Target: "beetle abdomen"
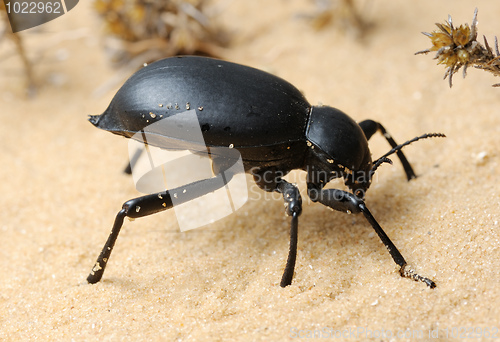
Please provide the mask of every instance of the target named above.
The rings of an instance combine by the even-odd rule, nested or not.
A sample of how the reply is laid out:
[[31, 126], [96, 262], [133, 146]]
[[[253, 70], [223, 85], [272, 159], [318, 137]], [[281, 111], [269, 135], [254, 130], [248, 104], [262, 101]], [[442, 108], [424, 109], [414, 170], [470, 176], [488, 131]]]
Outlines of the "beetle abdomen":
[[98, 127], [123, 136], [129, 137], [161, 119], [180, 114], [178, 118], [182, 121], [182, 112], [195, 109], [206, 146], [231, 146], [235, 148], [247, 148], [280, 145], [304, 140], [310, 105], [300, 92], [294, 86], [280, 78], [256, 69], [224, 61], [209, 58], [189, 56], [164, 59], [149, 65], [135, 73], [120, 89], [105, 112], [99, 116], [91, 116], [90, 121]]

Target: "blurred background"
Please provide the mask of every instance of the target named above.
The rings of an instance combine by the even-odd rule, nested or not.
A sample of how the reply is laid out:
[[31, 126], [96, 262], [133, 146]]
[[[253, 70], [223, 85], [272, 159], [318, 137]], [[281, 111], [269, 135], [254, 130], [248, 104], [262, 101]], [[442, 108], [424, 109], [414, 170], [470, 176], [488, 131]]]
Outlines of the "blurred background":
[[[498, 325], [500, 293], [499, 204], [500, 89], [490, 86], [500, 80], [487, 72], [470, 68], [465, 79], [458, 72], [450, 89], [443, 77], [446, 69], [429, 55], [413, 55], [433, 45], [421, 32], [432, 32], [451, 15], [456, 25], [471, 23], [475, 7], [479, 9], [478, 41], [485, 35], [493, 47], [494, 36], [500, 33], [500, 3], [488, 1], [439, 1], [397, 2], [386, 0], [280, 0], [276, 1], [200, 0], [180, 1], [96, 0], [79, 2], [70, 12], [45, 24], [13, 35], [4, 8], [0, 7], [0, 209], [0, 340], [86, 340], [98, 337], [107, 340], [291, 340], [290, 329], [365, 327], [395, 331], [424, 331], [456, 327], [480, 327], [478, 341]], [[300, 220], [299, 252], [293, 285], [285, 289], [278, 287], [288, 249], [289, 219], [284, 215], [282, 201], [250, 201], [236, 213], [204, 229], [179, 233], [174, 214], [167, 212], [125, 224], [102, 283], [90, 286], [84, 281], [111, 228], [114, 217], [124, 201], [139, 196], [130, 177], [122, 173], [127, 157], [127, 140], [97, 129], [87, 122], [87, 115], [101, 114], [124, 81], [144, 64], [179, 53], [210, 56], [259, 68], [288, 80], [303, 92], [312, 105], [323, 103], [340, 109], [359, 121], [369, 118], [381, 122], [399, 143], [426, 132], [444, 132], [448, 139], [427, 140], [406, 148], [405, 153], [420, 177], [408, 183], [399, 164], [381, 166], [377, 181], [368, 192], [367, 204], [388, 235], [418, 272], [435, 280], [438, 286], [433, 292], [421, 284], [400, 278], [384, 246], [362, 217], [333, 212], [314, 204], [306, 205]], [[375, 159], [390, 149], [384, 138], [376, 135], [369, 142]], [[289, 176], [300, 181], [304, 174], [297, 172]], [[305, 199], [303, 182], [298, 184]]]

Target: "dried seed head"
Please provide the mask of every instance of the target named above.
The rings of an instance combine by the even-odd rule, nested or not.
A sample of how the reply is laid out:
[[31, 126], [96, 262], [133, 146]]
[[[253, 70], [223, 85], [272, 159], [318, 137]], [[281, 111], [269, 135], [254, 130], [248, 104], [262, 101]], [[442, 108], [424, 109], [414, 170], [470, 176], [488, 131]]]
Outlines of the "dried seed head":
[[210, 10], [209, 0], [172, 0], [168, 1], [160, 0], [96, 0], [92, 3], [94, 9], [104, 21], [107, 35], [105, 41], [106, 51], [111, 54], [112, 61], [118, 64], [130, 62], [138, 57], [144, 62], [150, 62], [163, 57], [182, 54], [194, 54], [217, 55], [217, 46], [224, 46], [227, 42], [227, 36], [215, 22]]
[[[500, 60], [498, 51], [496, 57], [488, 44], [485, 37], [485, 48], [476, 40], [477, 36], [477, 9], [476, 7], [471, 25], [466, 24], [461, 25], [457, 28], [454, 27], [451, 16], [449, 16], [447, 22], [443, 24], [437, 23], [438, 30], [428, 33], [422, 33], [431, 39], [432, 47], [428, 49], [417, 52], [416, 54], [425, 54], [432, 51], [436, 51], [435, 59], [437, 59], [439, 64], [444, 64], [447, 68], [444, 78], [448, 77], [450, 88], [452, 85], [452, 77], [459, 69], [463, 67], [463, 75], [465, 78], [467, 67], [471, 65], [491, 72], [496, 76], [500, 76]], [[496, 50], [498, 50], [498, 46], [496, 42]]]

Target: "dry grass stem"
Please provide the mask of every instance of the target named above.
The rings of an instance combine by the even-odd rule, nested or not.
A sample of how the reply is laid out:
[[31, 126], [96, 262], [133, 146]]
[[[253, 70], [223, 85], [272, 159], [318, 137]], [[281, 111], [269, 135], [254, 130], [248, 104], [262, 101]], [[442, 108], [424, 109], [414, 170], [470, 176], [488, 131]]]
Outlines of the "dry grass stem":
[[356, 4], [354, 0], [315, 0], [316, 4], [316, 10], [314, 14], [308, 16], [312, 26], [317, 32], [331, 25], [335, 25], [339, 27], [339, 29], [353, 33], [357, 38], [362, 38], [372, 26], [363, 16], [359, 8]]
[[157, 0], [96, 0], [93, 7], [104, 20], [107, 34], [105, 38], [104, 45], [112, 60], [116, 65], [148, 63], [156, 59], [183, 54], [217, 55], [217, 48], [227, 43], [227, 38], [222, 30], [215, 25], [207, 5], [208, 0], [173, 0], [169, 1]]

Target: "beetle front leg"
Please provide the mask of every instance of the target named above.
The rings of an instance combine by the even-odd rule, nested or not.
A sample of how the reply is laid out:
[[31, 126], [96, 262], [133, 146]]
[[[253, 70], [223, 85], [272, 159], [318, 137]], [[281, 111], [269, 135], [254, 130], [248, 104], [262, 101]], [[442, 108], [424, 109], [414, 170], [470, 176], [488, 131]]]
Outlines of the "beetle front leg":
[[[368, 141], [376, 131], [380, 131], [384, 136], [393, 149], [398, 145], [392, 137], [380, 123], [372, 120], [365, 120], [357, 124], [362, 128]], [[402, 164], [404, 169], [407, 176], [408, 181], [412, 179], [416, 178], [416, 175], [407, 159], [404, 154], [400, 149], [397, 154]]]
[[400, 266], [400, 273], [402, 277], [410, 278], [416, 281], [421, 281], [425, 283], [431, 288], [436, 287], [436, 284], [431, 280], [415, 273], [407, 264], [404, 258], [397, 248], [383, 230], [366, 206], [363, 200], [358, 198], [353, 194], [342, 190], [334, 189], [321, 189], [310, 183], [308, 185], [308, 194], [312, 201], [321, 203], [335, 210], [355, 214], [362, 213], [373, 228], [388, 250], [395, 263]]
[[176, 199], [176, 205], [184, 203], [207, 194], [225, 186], [232, 178], [233, 174], [227, 171], [213, 178], [197, 181], [181, 187], [132, 199], [124, 203], [121, 209], [116, 216], [112, 230], [98, 258], [87, 279], [88, 282], [92, 284], [99, 282], [103, 274], [113, 248], [124, 221], [124, 217], [137, 218], [147, 216], [172, 208], [174, 205], [171, 198], [172, 194]]
[[282, 194], [285, 203], [285, 211], [287, 215], [292, 217], [291, 221], [290, 236], [290, 241], [289, 252], [285, 269], [280, 284], [281, 287], [285, 287], [291, 284], [293, 277], [297, 254], [298, 232], [298, 217], [300, 216], [302, 209], [302, 200], [298, 188], [294, 185], [281, 178], [287, 173], [274, 169], [272, 168], [267, 169], [258, 169], [252, 170], [253, 177], [257, 185], [263, 190], [269, 192], [278, 192]]

